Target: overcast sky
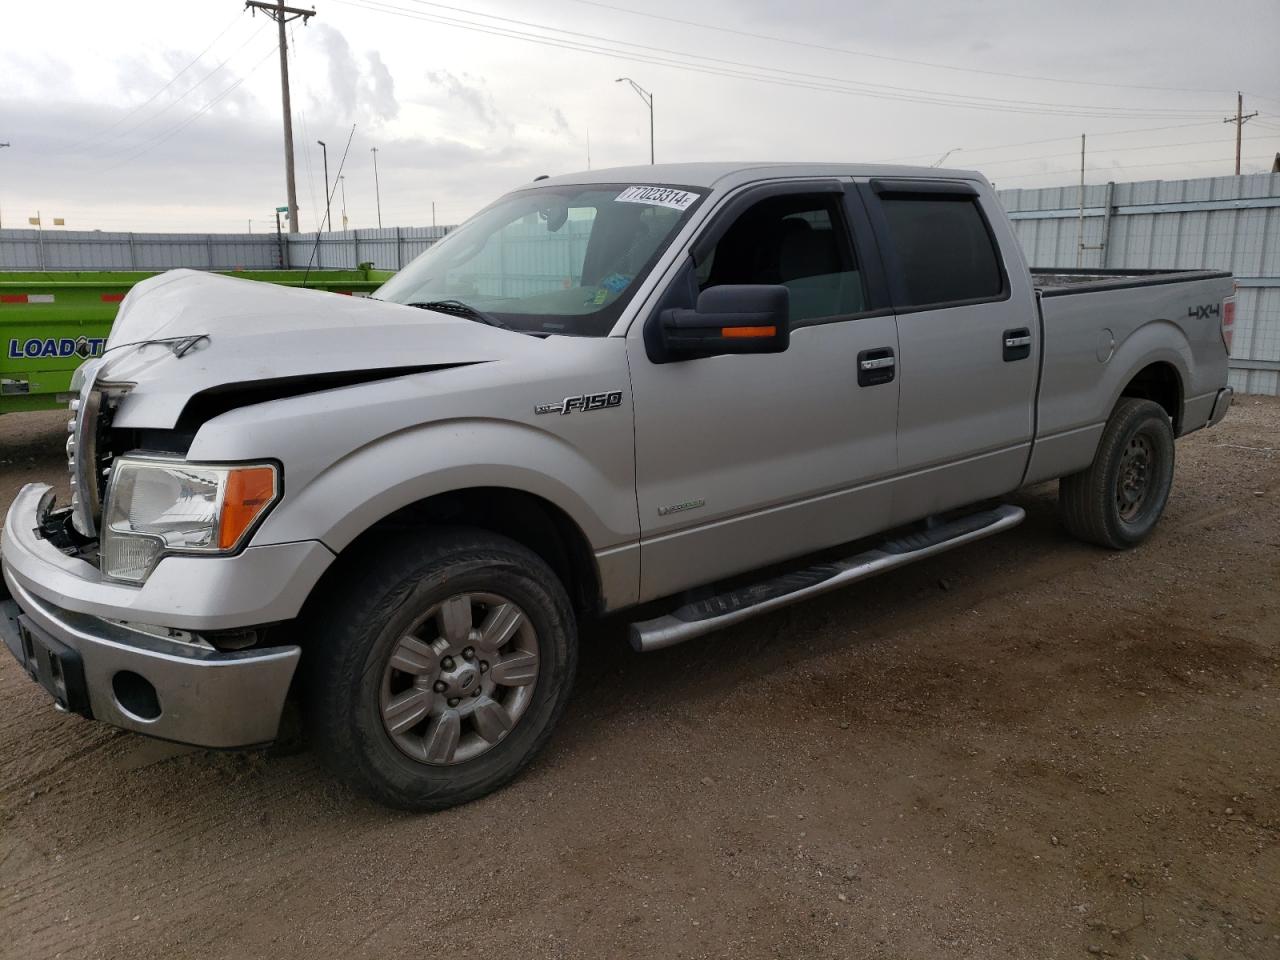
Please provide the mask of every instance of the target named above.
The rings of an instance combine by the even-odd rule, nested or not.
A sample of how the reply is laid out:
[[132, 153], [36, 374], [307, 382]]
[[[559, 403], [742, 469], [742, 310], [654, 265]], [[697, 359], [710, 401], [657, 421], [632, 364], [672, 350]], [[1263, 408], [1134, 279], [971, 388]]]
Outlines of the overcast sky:
[[[1245, 171], [1267, 171], [1280, 145], [1280, 2], [1273, 0], [1072, 1], [1052, 4], [1027, 0], [916, 0], [910, 3], [857, 4], [842, 0], [539, 0], [450, 0], [315, 0], [316, 19], [291, 27], [294, 122], [302, 227], [312, 229], [325, 210], [320, 138], [328, 141], [330, 175], [335, 177], [352, 123], [357, 124], [344, 170], [347, 213], [354, 228], [377, 225], [371, 147], [377, 146], [384, 225], [421, 225], [457, 222], [499, 194], [537, 176], [586, 168], [603, 167], [648, 161], [648, 110], [617, 77], [628, 74], [655, 94], [657, 161], [724, 159], [834, 160], [933, 163], [954, 147], [947, 165], [980, 169], [1001, 188], [1059, 185], [1078, 179], [1080, 132], [1089, 133], [1089, 182], [1223, 175], [1232, 172], [1234, 90], [1246, 92]], [[122, 230], [266, 230], [285, 197], [276, 29], [265, 16], [236, 11], [240, 0], [63, 0], [56, 4], [6, 4], [0, 46], [0, 143], [0, 213], [4, 226], [25, 226], [27, 216], [65, 217], [68, 228]], [[340, 194], [332, 216], [340, 227]]]

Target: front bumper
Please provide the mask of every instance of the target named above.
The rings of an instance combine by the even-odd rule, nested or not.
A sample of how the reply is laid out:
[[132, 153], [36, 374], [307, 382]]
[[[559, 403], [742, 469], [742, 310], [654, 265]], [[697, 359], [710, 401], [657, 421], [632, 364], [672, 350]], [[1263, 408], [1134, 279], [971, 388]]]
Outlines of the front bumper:
[[301, 650], [296, 645], [223, 652], [202, 643], [164, 637], [163, 627], [199, 632], [252, 626], [292, 619], [333, 556], [322, 544], [311, 542], [250, 548], [228, 558], [170, 557], [163, 559], [145, 585], [138, 587], [106, 581], [94, 565], [61, 552], [39, 534], [40, 522], [52, 499], [48, 486], [33, 483], [20, 491], [8, 513], [0, 543], [4, 590], [0, 588], [0, 636], [24, 668], [53, 694], [59, 706], [126, 729], [174, 741], [215, 748], [241, 747], [273, 741]]
[[300, 647], [286, 646], [224, 653], [200, 645], [151, 636], [105, 620], [59, 609], [36, 598], [20, 585], [9, 582], [14, 598], [0, 603], [0, 631], [6, 646], [28, 673], [51, 692], [58, 707], [143, 734], [204, 747], [229, 748], [262, 744], [275, 740], [286, 695], [300, 655]]

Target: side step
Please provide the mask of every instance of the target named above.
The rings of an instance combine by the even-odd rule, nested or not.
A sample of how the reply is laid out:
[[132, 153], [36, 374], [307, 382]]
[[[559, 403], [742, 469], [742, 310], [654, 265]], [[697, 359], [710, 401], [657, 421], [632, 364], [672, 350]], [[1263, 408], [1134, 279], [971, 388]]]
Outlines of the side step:
[[872, 549], [843, 560], [822, 563], [691, 603], [663, 616], [630, 625], [630, 643], [637, 651], [645, 652], [668, 647], [798, 601], [804, 600], [1014, 527], [1026, 517], [1023, 508], [1006, 504], [887, 541]]

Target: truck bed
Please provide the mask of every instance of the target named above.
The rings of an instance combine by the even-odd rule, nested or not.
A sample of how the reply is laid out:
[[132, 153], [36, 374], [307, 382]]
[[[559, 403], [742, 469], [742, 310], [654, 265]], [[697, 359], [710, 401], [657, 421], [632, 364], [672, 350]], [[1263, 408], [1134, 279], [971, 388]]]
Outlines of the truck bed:
[[1147, 286], [1212, 279], [1228, 278], [1232, 275], [1227, 271], [1194, 270], [1123, 270], [1058, 268], [1054, 269], [1033, 269], [1031, 270], [1033, 285], [1045, 297]]

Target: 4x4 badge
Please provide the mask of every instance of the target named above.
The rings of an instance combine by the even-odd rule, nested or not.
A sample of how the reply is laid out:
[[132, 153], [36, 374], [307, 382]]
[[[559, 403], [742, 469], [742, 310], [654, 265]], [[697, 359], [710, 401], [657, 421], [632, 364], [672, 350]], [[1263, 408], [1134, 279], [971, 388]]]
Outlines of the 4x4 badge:
[[585, 412], [606, 409], [620, 406], [622, 401], [622, 391], [616, 390], [599, 393], [566, 397], [562, 401], [535, 405], [535, 414], [540, 414], [558, 413], [562, 415], [566, 415], [576, 411]]

